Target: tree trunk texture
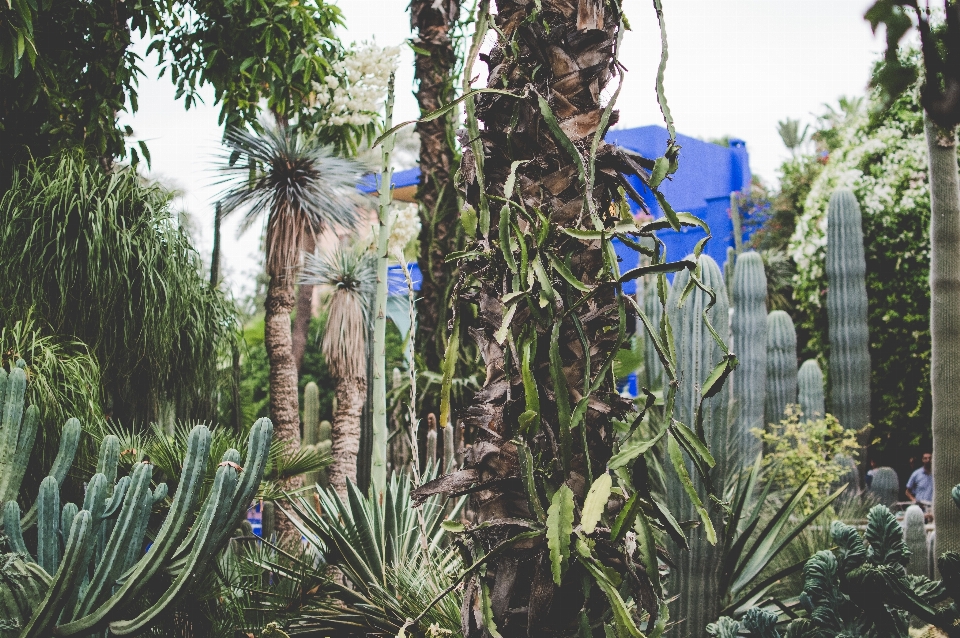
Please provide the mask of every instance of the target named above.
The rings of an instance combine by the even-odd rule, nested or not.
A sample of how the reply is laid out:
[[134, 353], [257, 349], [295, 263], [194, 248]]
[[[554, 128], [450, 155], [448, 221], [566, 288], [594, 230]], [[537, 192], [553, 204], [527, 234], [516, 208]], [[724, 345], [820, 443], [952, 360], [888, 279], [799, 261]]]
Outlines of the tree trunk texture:
[[[617, 207], [611, 205], [623, 172], [640, 173], [640, 167], [619, 149], [601, 142], [597, 151], [597, 173], [591, 196], [574, 155], [586, 163], [595, 134], [616, 123], [616, 111], [603, 126], [601, 94], [618, 69], [615, 50], [621, 19], [618, 2], [497, 0], [495, 22], [500, 37], [488, 55], [480, 55], [490, 70], [487, 86], [512, 91], [516, 97], [487, 93], [476, 98], [476, 117], [484, 123], [476, 142], [466, 138], [460, 172], [466, 199], [479, 213], [477, 256], [460, 262], [463, 283], [457, 291], [460, 300], [477, 305], [479, 314], [470, 329], [487, 367], [483, 386], [459, 417], [478, 438], [465, 454], [464, 468], [425, 485], [413, 493], [418, 500], [439, 492], [451, 495], [471, 492], [477, 525], [461, 536], [463, 549], [476, 560], [508, 539], [513, 539], [466, 581], [462, 617], [464, 638], [477, 638], [497, 632], [504, 638], [525, 636], [560, 637], [583, 635], [580, 623], [588, 623], [593, 636], [603, 636], [602, 619], [611, 609], [596, 583], [586, 589], [587, 568], [572, 559], [560, 586], [554, 585], [549, 551], [543, 535], [515, 540], [516, 535], [543, 527], [542, 511], [550, 505], [546, 496], [565, 485], [572, 490], [577, 513], [593, 480], [605, 471], [613, 446], [613, 419], [630, 422], [633, 404], [618, 395], [608, 365], [624, 334], [619, 314], [626, 314], [624, 296], [617, 296], [601, 241], [570, 237], [563, 229], [609, 229], [621, 220]], [[639, 608], [657, 618], [659, 593], [631, 554], [599, 530], [589, 537], [600, 562], [621, 574]], [[558, 261], [593, 293], [588, 297], [568, 284], [555, 266]], [[583, 420], [574, 429], [570, 415], [589, 387]], [[539, 397], [538, 419], [521, 421], [520, 416], [529, 411], [533, 393]], [[515, 186], [510, 208], [501, 204], [508, 181]], [[526, 359], [532, 384], [525, 386], [519, 361]], [[550, 128], [557, 125], [576, 150], [572, 152]], [[500, 330], [509, 307], [515, 307], [507, 334]], [[520, 458], [532, 458], [533, 473], [522, 473]], [[526, 293], [521, 302], [504, 300], [506, 293]], [[544, 104], [556, 119], [550, 123]], [[489, 221], [483, 210], [489, 202]]]
[[[313, 309], [313, 299], [314, 285], [300, 284], [297, 291], [296, 313], [294, 321], [292, 337], [292, 351], [298, 375], [302, 366], [309, 335], [309, 331]], [[315, 248], [315, 240], [312, 233], [308, 233], [304, 240], [303, 251], [311, 254]]]
[[[419, 239], [421, 250], [418, 262], [422, 276], [422, 283], [417, 308], [417, 345], [427, 370], [439, 373], [444, 355], [449, 303], [458, 272], [454, 264], [445, 263], [446, 256], [462, 248], [462, 234], [460, 230], [458, 197], [454, 183], [455, 163], [454, 151], [456, 110], [442, 117], [416, 125], [420, 138], [420, 165], [421, 173], [417, 196], [422, 227]], [[413, 0], [410, 5], [411, 26], [415, 33], [414, 44], [418, 50], [415, 60], [415, 77], [418, 83], [416, 95], [422, 117], [452, 101], [455, 96], [453, 75], [457, 59], [451, 32], [459, 17], [460, 0]], [[425, 409], [436, 410], [438, 406], [428, 405]]]
[[332, 463], [327, 470], [329, 483], [343, 499], [347, 498], [346, 484], [348, 480], [356, 484], [361, 434], [361, 419], [367, 395], [367, 382], [362, 376], [338, 381], [336, 389], [337, 405], [332, 426], [332, 444], [331, 449]]
[[935, 554], [939, 556], [946, 551], [960, 551], [960, 511], [952, 500], [951, 489], [960, 479], [960, 429], [957, 418], [960, 413], [960, 324], [960, 177], [958, 170], [956, 130], [945, 131], [926, 119], [925, 128], [928, 151], [931, 200], [931, 262], [930, 275], [931, 297], [931, 376], [934, 500], [934, 516], [937, 528]]
[[[292, 283], [282, 283], [274, 275], [269, 285], [265, 307], [264, 345], [267, 352], [270, 369], [269, 379], [270, 393], [270, 416], [273, 423], [275, 436], [286, 444], [288, 452], [299, 451], [301, 438], [299, 412], [298, 377], [292, 350], [291, 321], [290, 316], [295, 300]], [[292, 525], [284, 516], [277, 519], [277, 533], [281, 537], [295, 532]], [[302, 475], [285, 480], [285, 488], [290, 490], [302, 487]]]

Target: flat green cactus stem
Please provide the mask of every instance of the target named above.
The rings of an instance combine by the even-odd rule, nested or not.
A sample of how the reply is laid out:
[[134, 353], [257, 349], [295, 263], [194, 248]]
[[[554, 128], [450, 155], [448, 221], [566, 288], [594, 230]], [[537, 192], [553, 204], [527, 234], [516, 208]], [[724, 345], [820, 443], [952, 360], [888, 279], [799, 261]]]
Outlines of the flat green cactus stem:
[[865, 278], [866, 270], [860, 208], [852, 191], [840, 190], [832, 194], [828, 208], [826, 271], [828, 284], [827, 305], [829, 324], [830, 351], [829, 378], [831, 389], [830, 410], [845, 428], [859, 430], [868, 425], [870, 418], [870, 365], [867, 296]]
[[784, 416], [787, 405], [797, 403], [798, 382], [797, 377], [797, 340], [795, 328], [789, 315], [781, 309], [770, 313], [767, 319], [767, 372], [765, 414], [766, 424], [779, 423]]
[[825, 413], [824, 377], [818, 363], [815, 359], [809, 359], [801, 365], [798, 374], [798, 400], [805, 419], [812, 420], [823, 418]]
[[736, 421], [745, 458], [752, 459], [761, 452], [761, 441], [751, 431], [765, 429], [764, 412], [766, 396], [767, 356], [767, 282], [762, 259], [758, 253], [751, 251], [743, 253], [737, 257], [732, 286], [733, 291], [731, 327], [733, 348], [740, 364], [731, 376], [733, 400], [731, 415]]

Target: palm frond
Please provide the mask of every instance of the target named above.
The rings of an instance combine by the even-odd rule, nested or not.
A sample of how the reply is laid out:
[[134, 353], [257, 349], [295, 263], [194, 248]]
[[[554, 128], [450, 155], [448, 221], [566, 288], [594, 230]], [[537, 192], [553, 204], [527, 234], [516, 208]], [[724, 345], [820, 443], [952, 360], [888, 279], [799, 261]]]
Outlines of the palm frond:
[[299, 134], [290, 128], [282, 129], [265, 125], [261, 134], [231, 127], [225, 134], [226, 151], [221, 170], [223, 177], [220, 183], [225, 189], [222, 198], [222, 212], [227, 214], [240, 209], [246, 210], [240, 229], [244, 230], [267, 212], [267, 272], [273, 276], [292, 277], [290, 270], [299, 262], [303, 239], [311, 233], [318, 233], [325, 229], [341, 230], [354, 229], [360, 218], [360, 196], [355, 187], [363, 170], [357, 162], [335, 156], [331, 150], [320, 145], [312, 138]]
[[301, 282], [319, 286], [328, 296], [328, 315], [321, 348], [332, 373], [339, 379], [361, 377], [366, 375], [366, 358], [365, 345], [376, 286], [376, 256], [364, 242], [358, 242], [352, 245], [341, 243], [330, 250], [305, 255], [305, 264]]

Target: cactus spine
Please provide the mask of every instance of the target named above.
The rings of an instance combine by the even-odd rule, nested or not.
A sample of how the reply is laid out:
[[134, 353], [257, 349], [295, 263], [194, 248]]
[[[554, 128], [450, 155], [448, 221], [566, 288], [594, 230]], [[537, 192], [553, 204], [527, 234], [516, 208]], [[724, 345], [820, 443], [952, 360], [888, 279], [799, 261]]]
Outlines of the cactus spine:
[[767, 318], [767, 369], [765, 413], [766, 423], [779, 423], [784, 415], [787, 405], [797, 403], [798, 382], [797, 367], [797, 340], [795, 328], [789, 315], [780, 309], [769, 314]]
[[825, 413], [824, 385], [822, 372], [816, 360], [811, 358], [802, 364], [798, 373], [798, 398], [802, 413], [807, 420], [823, 418]]
[[731, 407], [731, 414], [737, 422], [745, 462], [761, 452], [761, 442], [751, 431], [755, 429], [764, 430], [764, 409], [766, 398], [767, 352], [767, 315], [766, 306], [767, 284], [763, 262], [758, 253], [751, 251], [737, 256], [732, 282], [734, 312], [731, 323], [733, 350], [739, 359], [739, 366], [732, 376], [733, 403]]
[[904, 540], [910, 551], [909, 563], [906, 567], [908, 574], [930, 577], [933, 575], [929, 572], [929, 564], [927, 535], [925, 525], [925, 517], [922, 509], [917, 505], [912, 505], [907, 508], [904, 517]]
[[870, 419], [870, 357], [868, 345], [867, 300], [865, 277], [865, 262], [860, 208], [852, 191], [840, 190], [833, 193], [828, 206], [828, 238], [826, 260], [826, 272], [828, 281], [827, 306], [829, 323], [830, 359], [831, 411], [845, 428], [860, 430], [868, 424]]
[[899, 483], [899, 479], [895, 471], [889, 467], [879, 467], [874, 470], [869, 490], [870, 494], [876, 498], [877, 502], [888, 507], [892, 506], [898, 499], [900, 487]]
[[[689, 271], [682, 271], [675, 276], [666, 309], [674, 338], [681, 384], [676, 396], [674, 417], [685, 424], [693, 424], [700, 399], [700, 387], [724, 354], [708, 330], [702, 316], [710, 301], [709, 296], [698, 288], [694, 288], [680, 306], [681, 294], [690, 279]], [[684, 619], [685, 633], [691, 634], [719, 616], [719, 547], [709, 543], [702, 529], [698, 528], [689, 535], [690, 551], [675, 548], [673, 555], [677, 565], [677, 576], [670, 579], [670, 594], [679, 596], [669, 616]], [[715, 485], [724, 485], [725, 474], [738, 472], [740, 459], [737, 448], [740, 438], [733, 427], [728, 426], [728, 393], [723, 391], [703, 403], [703, 425], [707, 445], [718, 461], [710, 475]], [[722, 273], [714, 260], [705, 254], [697, 261], [701, 282], [716, 293], [716, 304], [706, 313], [714, 328], [726, 343], [729, 339], [729, 307]], [[677, 480], [667, 483], [670, 508], [685, 520], [692, 520], [697, 516]], [[688, 460], [688, 469], [704, 500], [708, 496]]]

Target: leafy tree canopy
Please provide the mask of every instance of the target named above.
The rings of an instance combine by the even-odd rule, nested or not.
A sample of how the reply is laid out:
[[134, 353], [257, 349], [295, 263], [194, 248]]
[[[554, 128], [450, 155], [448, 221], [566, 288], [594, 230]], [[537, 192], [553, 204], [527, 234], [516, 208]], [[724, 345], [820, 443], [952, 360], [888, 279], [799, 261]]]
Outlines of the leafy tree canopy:
[[[127, 157], [131, 130], [118, 124], [119, 112], [137, 112], [137, 83], [144, 73], [132, 46], [136, 38], [149, 38], [148, 52], [156, 55], [162, 74], [168, 74], [189, 109], [199, 98], [199, 88], [210, 83], [221, 109], [221, 124], [256, 127], [264, 109], [281, 120], [312, 128], [326, 116], [315, 97], [345, 53], [333, 30], [344, 22], [339, 8], [322, 0], [143, 0], [120, 2], [109, 0], [14, 0], [0, 4], [0, 154], [0, 190], [9, 185], [10, 168], [30, 157], [43, 157], [63, 147], [82, 145], [108, 166], [113, 158]], [[334, 145], [338, 151], [353, 150], [364, 135], [372, 133], [374, 125], [349, 123], [322, 129], [323, 143]], [[149, 157], [147, 146], [141, 141], [128, 151], [132, 162]]]

